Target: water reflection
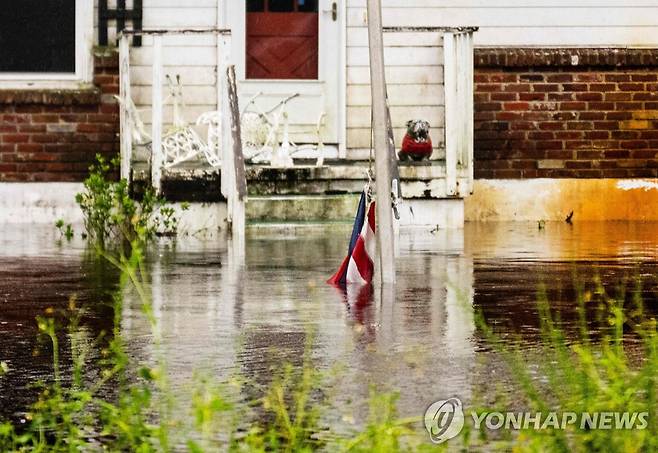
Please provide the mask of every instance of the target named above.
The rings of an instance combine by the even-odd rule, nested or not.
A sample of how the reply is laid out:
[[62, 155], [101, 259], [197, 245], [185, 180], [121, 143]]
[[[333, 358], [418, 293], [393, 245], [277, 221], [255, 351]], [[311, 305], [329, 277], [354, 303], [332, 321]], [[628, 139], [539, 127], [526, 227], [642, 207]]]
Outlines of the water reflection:
[[[565, 225], [548, 223], [541, 231], [536, 224], [474, 224], [462, 231], [402, 232], [399, 243], [398, 282], [393, 286], [353, 288], [343, 293], [324, 283], [344, 257], [350, 226], [332, 226], [318, 229], [252, 230], [244, 245], [222, 237], [205, 240], [187, 237], [160, 240], [146, 258], [157, 330], [175, 387], [186, 386], [199, 366], [211, 370], [219, 379], [238, 372], [265, 386], [285, 361], [300, 365], [307, 343], [317, 366], [326, 369], [342, 364], [335, 380], [337, 410], [364, 418], [369, 389], [399, 390], [402, 415], [417, 415], [434, 400], [456, 395], [468, 402], [477, 386], [492, 379], [497, 363], [482, 367], [479, 358], [488, 355], [474, 322], [474, 311], [482, 310], [486, 318], [509, 341], [522, 341], [529, 349], [537, 339], [537, 285], [545, 284], [551, 302], [568, 328], [574, 324], [574, 274], [591, 288], [594, 274], [610, 292], [624, 275], [644, 275], [643, 296], [655, 307], [658, 237], [655, 224], [609, 223]], [[9, 228], [0, 235], [0, 303], [0, 360], [10, 360], [15, 372], [0, 380], [0, 391], [5, 414], [25, 406], [30, 397], [14, 398], [34, 379], [49, 375], [47, 349], [33, 359], [35, 316], [49, 306], [65, 306], [74, 291], [86, 303], [107, 298], [119, 280], [110, 270], [84, 264], [84, 243], [58, 246], [52, 230], [17, 230]], [[135, 360], [155, 361], [158, 353], [151, 327], [133, 290], [125, 289], [121, 328], [131, 355]], [[93, 309], [83, 324], [89, 339], [112, 326], [111, 310]]]

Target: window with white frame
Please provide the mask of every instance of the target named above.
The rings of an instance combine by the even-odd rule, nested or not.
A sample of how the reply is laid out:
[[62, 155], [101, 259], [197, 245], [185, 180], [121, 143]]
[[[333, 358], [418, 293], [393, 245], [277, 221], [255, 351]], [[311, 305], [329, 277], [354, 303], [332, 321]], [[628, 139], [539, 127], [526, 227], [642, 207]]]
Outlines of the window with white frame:
[[89, 0], [21, 0], [12, 2], [4, 8], [0, 8], [0, 86], [13, 82], [34, 83], [39, 84], [62, 81], [79, 82], [87, 82], [91, 80], [91, 35], [93, 31], [93, 2]]

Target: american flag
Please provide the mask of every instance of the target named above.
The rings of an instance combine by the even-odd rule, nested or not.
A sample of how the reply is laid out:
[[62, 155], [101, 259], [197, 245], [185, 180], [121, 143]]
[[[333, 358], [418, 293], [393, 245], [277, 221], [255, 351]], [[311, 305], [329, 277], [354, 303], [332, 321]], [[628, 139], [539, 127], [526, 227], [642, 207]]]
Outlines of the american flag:
[[374, 266], [373, 260], [376, 252], [375, 223], [375, 201], [369, 201], [365, 190], [361, 195], [349, 245], [348, 253], [337, 272], [327, 282], [334, 285], [343, 286], [354, 283], [361, 284], [366, 284], [372, 282]]

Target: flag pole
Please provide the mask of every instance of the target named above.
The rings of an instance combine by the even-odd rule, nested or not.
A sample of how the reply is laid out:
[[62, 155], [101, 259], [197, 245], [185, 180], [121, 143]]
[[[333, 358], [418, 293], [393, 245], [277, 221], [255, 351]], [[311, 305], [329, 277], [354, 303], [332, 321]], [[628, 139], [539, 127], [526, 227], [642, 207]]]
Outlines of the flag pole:
[[376, 180], [376, 217], [379, 260], [379, 273], [382, 283], [395, 283], [395, 272], [394, 239], [391, 191], [391, 176], [387, 126], [386, 92], [381, 0], [367, 0], [367, 7], [370, 68], [373, 120]]

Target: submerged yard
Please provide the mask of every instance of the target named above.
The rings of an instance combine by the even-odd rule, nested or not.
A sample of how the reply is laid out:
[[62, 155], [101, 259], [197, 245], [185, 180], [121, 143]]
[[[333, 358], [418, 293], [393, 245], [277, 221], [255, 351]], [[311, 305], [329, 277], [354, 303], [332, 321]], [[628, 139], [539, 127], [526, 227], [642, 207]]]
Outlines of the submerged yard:
[[[84, 380], [92, 382], [103, 374], [103, 361], [115, 322], [114, 299], [118, 293], [122, 301], [115, 323], [128, 361], [127, 380], [141, 381], [140, 367], [165, 365], [167, 394], [177, 419], [192, 426], [196, 407], [191, 395], [202, 381], [218, 382], [229, 389], [226, 399], [251, 405], [275, 386], [287, 363], [293, 376], [308, 368], [322, 372], [322, 381], [308, 391], [310, 401], [323, 401], [314, 438], [354, 435], [369, 422], [373, 395], [397, 395], [397, 417], [407, 420], [420, 445], [431, 446], [422, 425], [422, 416], [431, 402], [458, 396], [466, 408], [493, 407], [525, 411], [531, 399], [520, 390], [519, 373], [505, 356], [507, 351], [516, 351], [527, 361], [531, 375], [545, 383], [540, 370], [550, 359], [545, 354], [547, 338], [541, 326], [547, 315], [538, 300], [546, 299], [562, 335], [561, 344], [578, 343], [582, 329], [578, 300], [591, 301], [604, 292], [629, 303], [641, 295], [648, 319], [655, 315], [658, 225], [646, 223], [577, 223], [570, 225], [550, 222], [541, 227], [528, 223], [468, 224], [463, 231], [403, 231], [399, 242], [398, 281], [395, 287], [369, 287], [346, 294], [324, 283], [344, 257], [349, 226], [253, 228], [248, 232], [245, 260], [239, 262], [230, 255], [226, 238], [158, 238], [147, 249], [142, 266], [151, 307], [145, 315], [142, 299], [112, 266], [87, 248], [78, 237], [69, 242], [51, 227], [31, 228], [4, 226], [0, 234], [0, 359], [9, 371], [0, 378], [0, 417], [20, 428], [34, 416], [31, 407], [40, 394], [37, 381], [53, 382], [52, 343], [39, 334], [36, 317], [57, 317], [62, 382], [71, 381], [77, 354], [85, 350]], [[597, 343], [613, 327], [614, 306], [604, 313], [599, 304], [584, 305], [586, 333]], [[621, 323], [629, 363], [642, 363], [642, 343], [628, 323]], [[111, 384], [99, 388], [99, 397], [112, 401], [120, 391]], [[67, 316], [84, 311], [73, 332], [66, 330]], [[173, 449], [185, 448], [176, 435], [182, 426], [171, 425]], [[251, 416], [268, 424], [267, 403], [264, 412], [257, 407]], [[493, 449], [492, 439], [475, 442]]]

